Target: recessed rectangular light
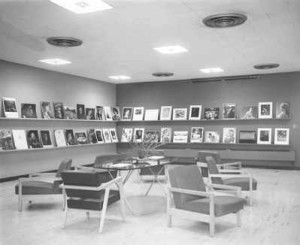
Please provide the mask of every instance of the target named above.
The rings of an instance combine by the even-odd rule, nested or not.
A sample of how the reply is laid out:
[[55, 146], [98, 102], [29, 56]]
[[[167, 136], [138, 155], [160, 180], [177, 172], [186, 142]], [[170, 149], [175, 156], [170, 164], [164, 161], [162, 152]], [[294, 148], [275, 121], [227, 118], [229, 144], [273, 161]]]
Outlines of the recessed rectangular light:
[[72, 62], [62, 59], [58, 58], [54, 58], [52, 59], [48, 59], [38, 60], [41, 62], [53, 65], [62, 65], [71, 64]]
[[217, 67], [213, 68], [206, 68], [200, 69], [201, 72], [206, 73], [216, 73], [225, 71], [221, 68]]
[[124, 75], [118, 75], [114, 76], [109, 76], [110, 79], [119, 80], [126, 80], [131, 79], [131, 77]]
[[177, 45], [173, 46], [167, 46], [152, 48], [155, 50], [161, 53], [166, 54], [171, 54], [187, 52], [188, 50], [185, 48], [181, 46]]
[[93, 12], [106, 10], [108, 9], [112, 9], [112, 6], [109, 5], [100, 0], [49, 0], [52, 2], [64, 8], [77, 14], [82, 14], [89, 13]]

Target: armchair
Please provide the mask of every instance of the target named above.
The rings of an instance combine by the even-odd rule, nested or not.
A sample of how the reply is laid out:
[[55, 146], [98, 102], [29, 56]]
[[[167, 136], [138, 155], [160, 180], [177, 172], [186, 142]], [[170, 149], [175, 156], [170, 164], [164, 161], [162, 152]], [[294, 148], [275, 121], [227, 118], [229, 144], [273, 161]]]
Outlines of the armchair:
[[[207, 188], [203, 181], [201, 173], [196, 165], [190, 165], [188, 166], [181, 166], [172, 168], [168, 168], [169, 182], [167, 197], [167, 206], [168, 226], [171, 226], [172, 222], [172, 216], [177, 215], [182, 217], [204, 222], [209, 224], [210, 236], [214, 236], [215, 226], [215, 219], [218, 217], [233, 213], [237, 214], [237, 225], [241, 226], [241, 220], [240, 213], [244, 206], [245, 199], [239, 197], [240, 191], [240, 187], [235, 187], [212, 184]], [[236, 196], [224, 195], [220, 196], [211, 191], [211, 189], [216, 187], [225, 190], [236, 191]], [[173, 196], [174, 206], [171, 205], [172, 196]]]
[[[18, 183], [15, 187], [15, 194], [18, 195], [18, 210], [22, 212], [22, 206], [24, 196], [29, 197], [35, 196], [52, 195], [62, 195], [62, 190], [58, 187], [62, 182], [61, 177], [61, 173], [65, 170], [70, 169], [72, 164], [72, 159], [64, 159], [61, 163], [56, 173], [43, 173], [29, 174], [29, 178], [19, 178]], [[63, 210], [65, 207], [65, 202], [63, 205]]]

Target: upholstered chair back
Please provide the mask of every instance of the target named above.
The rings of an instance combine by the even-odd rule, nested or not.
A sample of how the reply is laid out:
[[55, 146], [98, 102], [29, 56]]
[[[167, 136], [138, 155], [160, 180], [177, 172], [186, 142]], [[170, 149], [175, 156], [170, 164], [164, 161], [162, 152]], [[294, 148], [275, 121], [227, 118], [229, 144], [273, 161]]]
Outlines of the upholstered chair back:
[[[219, 171], [216, 163], [215, 158], [211, 157], [213, 156], [208, 156], [207, 155], [205, 163], [206, 162], [207, 163], [208, 171], [211, 174], [219, 174]], [[211, 178], [213, 183], [216, 184], [224, 184], [222, 178], [218, 177], [213, 177]]]
[[56, 177], [61, 177], [61, 173], [66, 170], [70, 170], [71, 168], [72, 163], [72, 159], [65, 159], [60, 163], [60, 167], [59, 165], [56, 175]]

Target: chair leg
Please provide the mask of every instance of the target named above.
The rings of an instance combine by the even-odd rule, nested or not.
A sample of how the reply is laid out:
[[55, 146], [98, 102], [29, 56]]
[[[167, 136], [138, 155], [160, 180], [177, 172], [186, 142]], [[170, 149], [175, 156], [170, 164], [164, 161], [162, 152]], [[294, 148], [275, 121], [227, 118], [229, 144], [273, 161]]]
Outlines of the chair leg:
[[249, 181], [249, 186], [250, 184], [249, 189], [249, 205], [252, 206], [253, 206], [253, 188], [252, 190], [253, 186], [252, 181], [252, 176]]
[[90, 218], [90, 212], [86, 212], [87, 220], [91, 219]]
[[123, 185], [124, 184], [120, 183], [118, 184], [120, 195], [120, 200], [121, 212], [122, 220], [125, 221], [125, 204]]
[[65, 211], [65, 216], [64, 223], [64, 227], [66, 227], [67, 221], [68, 208], [66, 206]]
[[241, 211], [239, 211], [236, 213], [237, 217], [237, 226], [240, 227], [241, 227]]
[[107, 206], [109, 195], [109, 190], [110, 192], [109, 188], [106, 188], [105, 191], [103, 205], [101, 213], [99, 228], [99, 233], [101, 233], [103, 229], [105, 218]]
[[18, 189], [19, 193], [18, 198], [18, 211], [21, 212], [22, 210], [22, 184], [20, 180], [19, 179], [19, 184]]
[[209, 227], [210, 236], [213, 237], [214, 237], [215, 229], [215, 222], [214, 218], [210, 218]]
[[66, 207], [67, 199], [65, 189], [63, 189], [63, 211], [65, 211]]
[[171, 214], [167, 214], [168, 218], [167, 216], [167, 226], [170, 227], [172, 226], [172, 215]]

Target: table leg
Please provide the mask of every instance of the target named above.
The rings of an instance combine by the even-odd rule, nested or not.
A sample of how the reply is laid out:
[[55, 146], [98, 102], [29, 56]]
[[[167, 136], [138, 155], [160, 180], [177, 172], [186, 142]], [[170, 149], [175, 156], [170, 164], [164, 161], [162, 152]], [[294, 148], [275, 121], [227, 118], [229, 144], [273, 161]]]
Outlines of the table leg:
[[162, 190], [163, 190], [165, 196], [166, 194], [166, 193], [162, 184], [159, 180], [158, 177], [163, 170], [163, 167], [156, 173], [155, 174], [151, 168], [149, 168], [150, 172], [154, 175], [154, 179], [152, 181], [145, 194], [145, 196], [147, 196], [151, 189], [154, 183], [158, 183]]

